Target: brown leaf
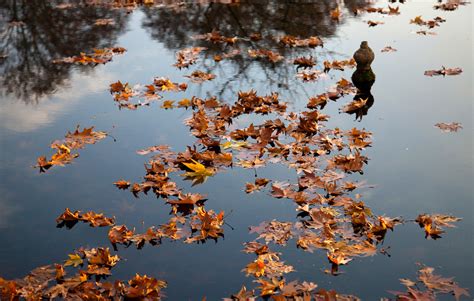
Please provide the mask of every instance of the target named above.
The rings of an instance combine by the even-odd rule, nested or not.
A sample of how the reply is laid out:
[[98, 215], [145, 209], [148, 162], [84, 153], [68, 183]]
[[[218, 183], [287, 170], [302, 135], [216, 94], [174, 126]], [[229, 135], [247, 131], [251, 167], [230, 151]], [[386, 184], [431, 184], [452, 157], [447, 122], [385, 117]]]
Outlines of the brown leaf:
[[438, 123], [434, 125], [439, 128], [441, 131], [446, 132], [457, 132], [458, 130], [463, 128], [461, 124], [462, 123], [455, 122], [451, 122], [453, 123]]

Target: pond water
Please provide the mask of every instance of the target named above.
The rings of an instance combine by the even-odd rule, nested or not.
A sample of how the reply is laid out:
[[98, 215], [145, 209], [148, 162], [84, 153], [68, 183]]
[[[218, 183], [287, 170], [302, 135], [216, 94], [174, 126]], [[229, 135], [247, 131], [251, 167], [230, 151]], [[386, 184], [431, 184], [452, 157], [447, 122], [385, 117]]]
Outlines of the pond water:
[[[435, 1], [408, 1], [404, 3], [372, 2], [368, 4], [361, 0], [321, 1], [252, 1], [233, 4], [206, 3], [181, 6], [139, 7], [130, 13], [96, 6], [81, 6], [64, 9], [49, 1], [6, 1], [0, 4], [2, 33], [0, 53], [8, 55], [0, 61], [0, 179], [0, 276], [9, 279], [20, 278], [36, 267], [64, 260], [79, 247], [111, 246], [107, 236], [107, 228], [94, 228], [80, 224], [71, 229], [57, 228], [55, 220], [65, 209], [101, 212], [140, 232], [151, 226], [166, 223], [171, 207], [152, 193], [135, 198], [130, 192], [117, 189], [112, 183], [120, 179], [139, 183], [145, 174], [144, 165], [150, 157], [137, 155], [136, 150], [167, 143], [175, 151], [183, 151], [196, 140], [182, 121], [192, 115], [192, 110], [160, 108], [161, 101], [133, 110], [119, 109], [109, 91], [109, 84], [119, 80], [132, 85], [150, 83], [154, 77], [165, 76], [176, 82], [190, 82], [184, 75], [200, 70], [216, 74], [216, 79], [200, 84], [190, 83], [186, 92], [166, 94], [164, 99], [179, 100], [183, 98], [216, 96], [220, 100], [232, 104], [238, 92], [254, 89], [262, 96], [277, 91], [291, 112], [304, 110], [309, 97], [322, 93], [342, 77], [350, 79], [353, 69], [331, 70], [326, 77], [314, 82], [304, 82], [296, 76], [296, 66], [286, 62], [275, 64], [241, 55], [215, 63], [212, 56], [232, 50], [233, 46], [197, 40], [192, 36], [218, 30], [222, 35], [245, 37], [257, 32], [265, 36], [293, 35], [301, 37], [320, 36], [325, 47], [307, 48], [287, 48], [269, 39], [238, 44], [243, 52], [256, 47], [276, 50], [288, 59], [312, 54], [321, 70], [323, 60], [348, 59], [365, 39], [376, 54], [372, 66], [376, 79], [371, 91], [375, 101], [362, 120], [338, 110], [353, 98], [349, 95], [330, 102], [320, 111], [330, 116], [327, 126], [347, 130], [355, 127], [373, 132], [372, 146], [363, 152], [370, 159], [362, 174], [353, 174], [349, 178], [375, 186], [358, 190], [367, 206], [376, 214], [413, 220], [420, 213], [452, 214], [463, 219], [436, 240], [425, 239], [423, 230], [415, 223], [407, 222], [388, 233], [382, 245], [390, 254], [359, 258], [339, 268], [342, 273], [337, 277], [323, 272], [330, 267], [325, 251], [305, 252], [292, 239], [286, 247], [272, 246], [295, 271], [286, 278], [311, 281], [324, 288], [370, 300], [391, 296], [388, 290], [404, 290], [398, 278], [415, 278], [419, 262], [433, 267], [444, 276], [453, 276], [460, 285], [473, 291], [473, 144], [472, 5], [463, 5], [454, 11], [434, 10]], [[165, 241], [159, 246], [146, 245], [143, 249], [118, 247], [118, 255], [124, 259], [113, 270], [112, 279], [130, 279], [136, 272], [167, 280], [168, 286], [164, 291], [169, 300], [218, 300], [238, 291], [242, 285], [256, 287], [242, 270], [255, 256], [242, 252], [242, 243], [256, 239], [247, 228], [273, 219], [293, 222], [297, 220], [296, 205], [291, 200], [272, 198], [268, 189], [250, 194], [245, 193], [245, 183], [254, 181], [255, 176], [296, 183], [297, 173], [285, 165], [270, 164], [256, 170], [233, 166], [209, 178], [204, 184], [193, 186], [177, 174], [170, 176], [184, 191], [207, 195], [206, 208], [226, 212], [225, 238], [200, 244]], [[78, 125], [108, 132], [112, 136], [78, 151], [81, 156], [65, 167], [54, 166], [44, 174], [33, 168], [38, 156], [52, 154], [49, 144]], [[114, 56], [112, 62], [94, 67], [51, 63], [53, 60], [112, 45], [127, 48], [126, 54]], [[176, 51], [193, 46], [209, 47], [188, 70], [174, 67]], [[419, 15], [428, 20], [438, 16], [447, 20], [431, 30], [438, 35], [420, 35], [413, 32], [422, 29], [409, 21]], [[389, 6], [400, 6], [400, 16], [369, 13], [351, 14], [355, 8]], [[276, 117], [272, 115], [246, 115], [233, 122], [234, 129]], [[443, 67], [462, 67], [463, 72], [456, 76], [424, 76], [424, 71]], [[453, 133], [443, 133], [433, 124], [453, 121], [462, 123], [463, 129]], [[344, 14], [339, 22], [332, 21], [329, 14], [339, 4]], [[114, 25], [94, 26], [95, 19], [113, 18]], [[367, 25], [368, 20], [385, 22], [373, 28]], [[380, 52], [387, 45], [397, 48], [396, 52]], [[21, 25], [12, 25], [10, 21], [23, 21]]]

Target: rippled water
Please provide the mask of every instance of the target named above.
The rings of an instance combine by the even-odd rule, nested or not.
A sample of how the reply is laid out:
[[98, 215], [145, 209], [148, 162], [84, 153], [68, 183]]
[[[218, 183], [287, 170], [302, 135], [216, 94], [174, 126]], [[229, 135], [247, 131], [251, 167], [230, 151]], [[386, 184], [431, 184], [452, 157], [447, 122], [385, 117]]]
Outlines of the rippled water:
[[[376, 214], [412, 218], [423, 212], [453, 214], [464, 219], [438, 240], [424, 240], [423, 231], [415, 224], [402, 225], [387, 235], [384, 246], [389, 247], [391, 257], [380, 255], [357, 259], [342, 268], [343, 274], [336, 277], [322, 273], [329, 266], [324, 252], [307, 253], [297, 249], [294, 243], [276, 250], [283, 252], [283, 259], [298, 270], [287, 278], [317, 282], [319, 286], [373, 300], [389, 295], [388, 290], [402, 290], [398, 278], [414, 278], [418, 261], [437, 268], [445, 276], [454, 276], [461, 286], [473, 289], [473, 174], [472, 5], [450, 12], [434, 10], [432, 1], [415, 1], [399, 4], [401, 13], [398, 17], [369, 14], [353, 16], [348, 12], [364, 4], [363, 0], [339, 1], [346, 11], [340, 24], [330, 20], [329, 13], [337, 4], [332, 1], [317, 1], [313, 3], [254, 1], [235, 5], [215, 4], [197, 4], [179, 8], [139, 8], [131, 13], [94, 7], [59, 9], [48, 1], [6, 1], [0, 5], [2, 32], [0, 53], [9, 55], [0, 62], [1, 77], [0, 130], [0, 276], [7, 278], [22, 277], [35, 267], [61, 261], [80, 246], [108, 246], [107, 229], [77, 226], [70, 230], [55, 228], [55, 218], [66, 208], [103, 212], [138, 230], [167, 221], [170, 208], [152, 194], [135, 199], [130, 193], [119, 190], [111, 184], [121, 178], [140, 181], [147, 158], [135, 154], [136, 150], [158, 144], [167, 144], [179, 152], [194, 141], [182, 121], [191, 115], [190, 111], [161, 109], [157, 103], [132, 111], [118, 109], [108, 90], [109, 84], [118, 80], [132, 84], [147, 83], [157, 76], [167, 76], [180, 83], [190, 71], [173, 68], [176, 50], [201, 44], [191, 36], [216, 30], [227, 36], [246, 36], [255, 32], [277, 35], [320, 36], [324, 42], [324, 48], [308, 49], [277, 48], [287, 58], [312, 54], [321, 63], [326, 59], [348, 59], [365, 39], [376, 53], [372, 66], [377, 78], [372, 90], [374, 104], [359, 122], [353, 115], [339, 114], [338, 109], [351, 99], [346, 97], [327, 105], [322, 112], [331, 116], [329, 126], [349, 129], [356, 126], [373, 132], [373, 145], [366, 152], [370, 160], [362, 175], [354, 176], [376, 187], [361, 191], [365, 201]], [[125, 259], [113, 271], [114, 277], [127, 280], [137, 272], [165, 279], [170, 284], [165, 292], [170, 300], [194, 300], [205, 296], [212, 301], [238, 291], [242, 284], [254, 286], [241, 270], [253, 257], [241, 252], [242, 242], [253, 240], [247, 228], [266, 220], [296, 221], [295, 205], [289, 200], [272, 198], [268, 193], [244, 194], [245, 183], [254, 179], [254, 171], [232, 168], [211, 178], [205, 184], [193, 187], [178, 177], [172, 178], [186, 191], [208, 194], [207, 207], [232, 213], [226, 218], [225, 239], [200, 245], [167, 242], [157, 247], [147, 246], [141, 250], [120, 248], [118, 254]], [[223, 46], [210, 44], [204, 58], [189, 70], [201, 69], [216, 74], [217, 80], [190, 86], [187, 91], [174, 98], [215, 95], [227, 102], [235, 102], [237, 91], [255, 89], [262, 95], [276, 90], [292, 111], [305, 107], [308, 97], [322, 92], [342, 76], [350, 78], [352, 70], [330, 72], [328, 78], [314, 83], [301, 83], [292, 64], [275, 65], [241, 56], [215, 64], [211, 57], [223, 51]], [[72, 165], [54, 168], [42, 175], [34, 167], [37, 156], [50, 154], [49, 144], [79, 124], [107, 131], [114, 136], [80, 151], [80, 156]], [[51, 60], [115, 44], [129, 50], [108, 64], [95, 67], [51, 64]], [[434, 29], [436, 36], [421, 36], [412, 32], [420, 29], [408, 21], [419, 14], [427, 19], [440, 16], [448, 20]], [[279, 180], [296, 180], [296, 173], [282, 166], [271, 165], [258, 170], [258, 176]], [[425, 77], [423, 71], [442, 67], [463, 67], [462, 75], [447, 77]], [[453, 121], [462, 123], [463, 129], [456, 133], [443, 133], [433, 124]], [[99, 27], [92, 25], [97, 18], [113, 18], [116, 25]], [[380, 20], [386, 23], [369, 29], [366, 20]], [[387, 44], [399, 50], [392, 53], [379, 52]], [[264, 39], [258, 47], [277, 47]], [[11, 20], [22, 20], [24, 25], [11, 27]], [[253, 120], [239, 119], [237, 126], [244, 126]], [[384, 8], [389, 3], [381, 1], [370, 5]]]

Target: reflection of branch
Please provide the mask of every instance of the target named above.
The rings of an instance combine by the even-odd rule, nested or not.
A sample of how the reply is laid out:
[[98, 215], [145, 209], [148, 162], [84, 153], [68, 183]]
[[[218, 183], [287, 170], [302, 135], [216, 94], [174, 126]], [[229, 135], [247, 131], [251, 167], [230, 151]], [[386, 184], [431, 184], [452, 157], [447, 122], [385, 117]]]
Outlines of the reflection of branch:
[[242, 66], [240, 66], [239, 71], [235, 76], [231, 77], [225, 82], [223, 83], [222, 87], [219, 92], [218, 95], [221, 97], [229, 84], [234, 81], [237, 77], [243, 75], [241, 74], [245, 74], [245, 72], [250, 65], [251, 65], [251, 61], [247, 61], [246, 65]]
[[[260, 86], [274, 90], [281, 90], [281, 85], [293, 88], [284, 90], [285, 95], [296, 100], [302, 97], [309, 97], [309, 88], [314, 88], [312, 84], [305, 84], [297, 80], [293, 65], [283, 63], [276, 65], [264, 59], [256, 60], [247, 56], [247, 49], [263, 49], [276, 50], [286, 58], [290, 58], [297, 54], [301, 55], [302, 48], [283, 47], [274, 35], [288, 35], [304, 37], [313, 36], [325, 37], [333, 36], [337, 29], [342, 24], [331, 21], [330, 12], [336, 4], [331, 0], [322, 0], [314, 3], [293, 3], [289, 1], [276, 2], [272, 1], [242, 1], [240, 5], [232, 6], [215, 3], [204, 5], [187, 5], [185, 9], [178, 11], [166, 8], [154, 9], [143, 9], [145, 16], [142, 25], [150, 32], [152, 37], [164, 43], [165, 47], [175, 51], [179, 48], [194, 46], [207, 46], [206, 55], [202, 64], [198, 63], [197, 68], [205, 68], [207, 73], [223, 72], [222, 79], [214, 84], [214, 93], [220, 97], [228, 93], [236, 93], [233, 83], [238, 82], [242, 85], [249, 85], [249, 89]], [[242, 37], [236, 42], [241, 51], [240, 55], [231, 58], [227, 58], [222, 62], [212, 66], [205, 63], [215, 55], [221, 55], [231, 47], [237, 47], [222, 43], [215, 43], [191, 39], [196, 34], [202, 34], [214, 30], [218, 31], [224, 36], [232, 37], [236, 35]], [[366, 5], [366, 0], [345, 0], [345, 6], [349, 9]], [[261, 33], [265, 38], [257, 42], [249, 38], [251, 33]], [[259, 76], [255, 77], [250, 71], [254, 65], [260, 67]], [[325, 50], [322, 54], [327, 57], [336, 54]], [[237, 70], [227, 75], [233, 67]], [[200, 86], [199, 91], [204, 90]]]
[[[0, 80], [0, 94], [12, 94], [16, 97], [26, 102], [37, 101], [42, 97], [53, 92], [69, 78], [72, 65], [60, 65], [52, 64], [51, 60], [78, 54], [83, 51], [110, 45], [115, 40], [118, 33], [122, 31], [128, 17], [120, 12], [102, 7], [85, 6], [80, 4], [70, 9], [57, 9], [52, 2], [37, 0], [20, 1], [6, 0], [0, 6], [1, 20], [10, 21], [15, 21], [20, 24], [5, 24], [6, 29], [2, 34], [0, 51], [9, 56], [0, 63], [2, 76]], [[91, 26], [96, 19], [105, 18], [114, 18], [115, 26], [97, 27]], [[90, 70], [90, 68], [83, 68], [80, 70]]]

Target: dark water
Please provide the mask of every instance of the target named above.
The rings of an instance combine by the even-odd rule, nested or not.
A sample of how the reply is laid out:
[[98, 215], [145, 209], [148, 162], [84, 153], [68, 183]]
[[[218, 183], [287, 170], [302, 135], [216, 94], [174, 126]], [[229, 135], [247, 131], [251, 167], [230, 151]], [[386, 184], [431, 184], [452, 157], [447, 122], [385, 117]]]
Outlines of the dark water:
[[[354, 17], [346, 11], [340, 23], [331, 22], [328, 12], [337, 5], [332, 1], [317, 1], [313, 4], [258, 1], [236, 5], [191, 5], [185, 8], [140, 8], [129, 14], [120, 11], [94, 7], [59, 9], [45, 1], [6, 1], [1, 4], [2, 33], [0, 53], [9, 54], [0, 64], [1, 75], [0, 134], [0, 275], [8, 279], [22, 277], [35, 267], [64, 260], [77, 247], [109, 246], [106, 229], [78, 225], [71, 230], [55, 228], [55, 218], [67, 207], [76, 210], [102, 212], [139, 231], [168, 221], [169, 207], [152, 195], [135, 198], [128, 192], [119, 190], [111, 184], [121, 178], [138, 181], [143, 177], [146, 158], [135, 153], [139, 149], [158, 144], [168, 144], [178, 152], [194, 141], [182, 121], [192, 113], [182, 110], [164, 110], [156, 103], [135, 111], [119, 110], [108, 91], [108, 84], [119, 80], [133, 84], [152, 82], [153, 77], [166, 76], [181, 83], [190, 71], [173, 68], [176, 50], [200, 44], [190, 37], [217, 29], [227, 36], [247, 36], [254, 32], [277, 35], [320, 36], [324, 41], [324, 48], [308, 49], [277, 48], [286, 58], [312, 54], [321, 63], [326, 59], [348, 59], [359, 46], [361, 40], [367, 40], [377, 56], [372, 66], [377, 78], [371, 91], [376, 101], [360, 122], [352, 115], [338, 114], [338, 108], [349, 101], [349, 96], [328, 104], [322, 112], [331, 116], [328, 126], [349, 129], [355, 126], [373, 131], [373, 146], [365, 152], [370, 160], [363, 173], [354, 177], [377, 187], [361, 191], [366, 202], [376, 214], [414, 218], [421, 212], [451, 214], [464, 218], [438, 240], [425, 240], [422, 229], [411, 223], [400, 226], [387, 235], [384, 245], [390, 248], [391, 257], [381, 255], [355, 259], [336, 277], [322, 273], [329, 266], [324, 252], [309, 253], [296, 249], [294, 242], [281, 249], [285, 261], [297, 269], [288, 278], [315, 282], [322, 287], [372, 300], [389, 295], [388, 290], [402, 290], [398, 278], [415, 278], [417, 261], [435, 267], [443, 276], [453, 276], [460, 285], [473, 291], [473, 178], [472, 5], [462, 6], [454, 12], [434, 11], [432, 1], [416, 1], [400, 4], [400, 16], [365, 14]], [[249, 195], [243, 191], [246, 182], [254, 180], [254, 171], [234, 168], [210, 178], [205, 184], [192, 187], [177, 176], [172, 179], [186, 191], [208, 194], [207, 208], [233, 213], [225, 220], [234, 228], [226, 227], [224, 240], [199, 245], [167, 242], [155, 247], [118, 249], [123, 259], [113, 271], [114, 277], [127, 280], [137, 272], [164, 279], [170, 284], [165, 291], [170, 300], [195, 300], [205, 296], [210, 300], [217, 300], [239, 290], [242, 284], [252, 287], [251, 279], [239, 271], [254, 257], [241, 252], [243, 242], [255, 239], [246, 229], [265, 220], [296, 221], [295, 205], [289, 200], [272, 198], [266, 191]], [[221, 45], [207, 45], [206, 58], [190, 68], [215, 73], [218, 79], [199, 85], [190, 85], [187, 91], [171, 98], [215, 96], [230, 103], [236, 100], [236, 92], [253, 88], [262, 95], [277, 90], [292, 111], [303, 108], [309, 96], [321, 93], [342, 76], [349, 79], [352, 71], [330, 71], [328, 78], [314, 83], [301, 83], [292, 64], [273, 65], [241, 56], [215, 64], [211, 57], [225, 50]], [[38, 156], [50, 154], [49, 143], [79, 125], [107, 131], [114, 136], [80, 151], [80, 156], [72, 165], [54, 168], [42, 175], [32, 168]], [[73, 55], [96, 48], [115, 45], [126, 47], [126, 54], [114, 57], [113, 62], [95, 67], [50, 64], [52, 59]], [[448, 20], [434, 29], [436, 36], [421, 36], [411, 32], [420, 29], [408, 21], [418, 15], [428, 19], [439, 16]], [[258, 170], [258, 176], [279, 180], [295, 180], [297, 174], [283, 166], [271, 165]], [[422, 72], [442, 67], [463, 67], [461, 76], [427, 78]], [[434, 123], [458, 121], [465, 127], [457, 133], [442, 133]], [[116, 25], [101, 27], [91, 26], [97, 18], [113, 18]], [[339, 1], [348, 11], [363, 5], [363, 1]], [[365, 22], [369, 20], [381, 20], [386, 23], [370, 29]], [[24, 26], [8, 27], [7, 22], [22, 19]], [[379, 52], [387, 44], [399, 50], [392, 53]], [[246, 126], [252, 119], [239, 119], [237, 126]], [[277, 46], [265, 40], [259, 46], [271, 48]], [[381, 0], [372, 6], [386, 7], [388, 3]]]

